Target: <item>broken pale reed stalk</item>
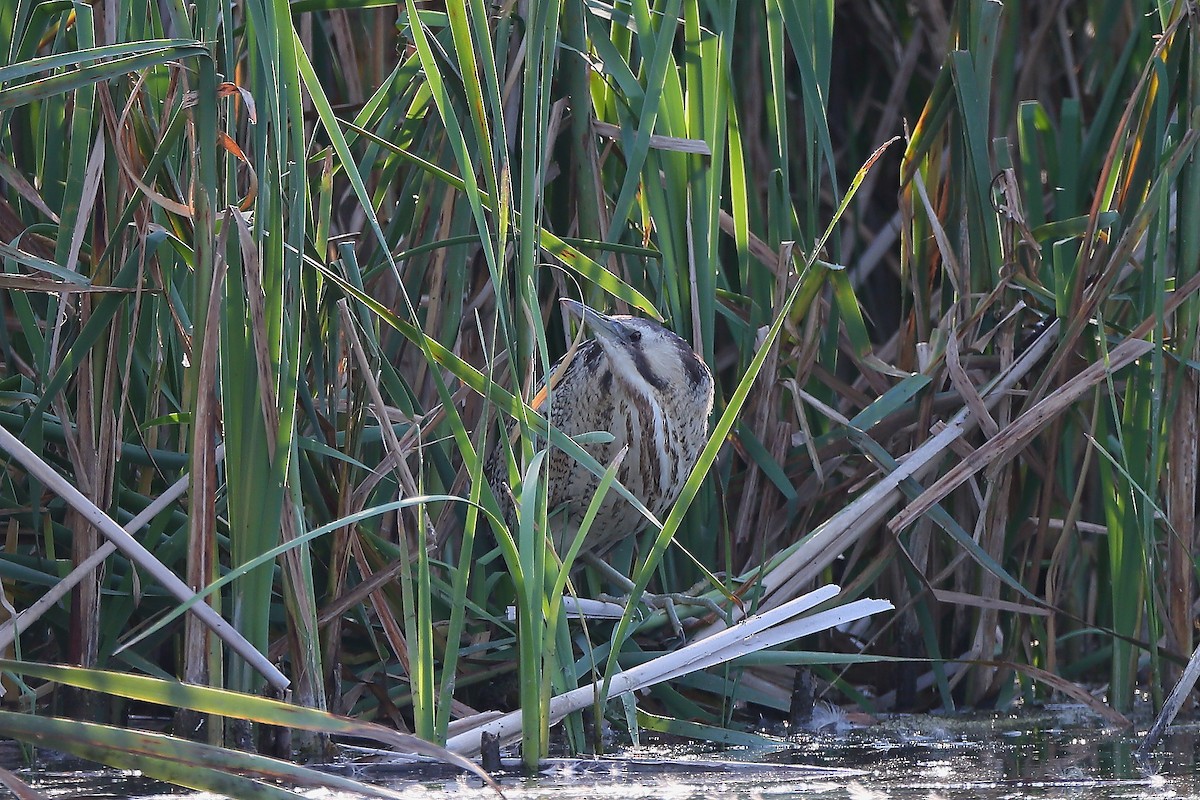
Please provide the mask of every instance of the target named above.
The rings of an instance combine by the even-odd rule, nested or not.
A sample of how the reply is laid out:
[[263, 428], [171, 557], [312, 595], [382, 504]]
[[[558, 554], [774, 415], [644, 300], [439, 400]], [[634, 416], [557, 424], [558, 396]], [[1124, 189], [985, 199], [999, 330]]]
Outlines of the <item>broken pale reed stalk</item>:
[[[49, 465], [30, 450], [6, 429], [0, 426], [0, 446], [22, 464], [28, 472], [61, 497], [139, 567], [151, 576], [181, 602], [191, 602], [197, 595], [184, 581], [154, 557], [146, 548]], [[233, 650], [262, 675], [277, 689], [284, 690], [290, 685], [289, 679], [231, 625], [204, 601], [197, 601], [188, 609]]]
[[[610, 685], [608, 697], [634, 692], [653, 685], [788, 642], [892, 608], [891, 603], [883, 600], [861, 599], [800, 619], [795, 619], [807, 611], [835, 597], [840, 591], [840, 587], [829, 584], [767, 612], [752, 616], [731, 627], [613, 676]], [[481, 735], [486, 732], [497, 736], [502, 744], [515, 740], [521, 733], [522, 711], [515, 711], [497, 718], [492, 714], [480, 715], [479, 724], [449, 739], [447, 749], [467, 756], [479, 752]], [[550, 700], [549, 719], [551, 726], [570, 713], [593, 705], [604, 681], [600, 680], [555, 697]], [[468, 719], [458, 721], [458, 725], [471, 724]]]

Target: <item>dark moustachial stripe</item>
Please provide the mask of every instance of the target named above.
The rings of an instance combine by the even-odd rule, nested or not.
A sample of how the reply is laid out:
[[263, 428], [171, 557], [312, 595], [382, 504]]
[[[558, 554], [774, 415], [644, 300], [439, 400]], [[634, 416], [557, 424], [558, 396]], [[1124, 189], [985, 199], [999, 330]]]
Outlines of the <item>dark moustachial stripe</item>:
[[[562, 379], [565, 380], [567, 376], [579, 371], [595, 372], [599, 366], [603, 354], [602, 347], [594, 340], [587, 340], [577, 349], [571, 361], [567, 366]], [[551, 365], [547, 375], [556, 374], [567, 354], [564, 354]]]
[[629, 348], [636, 368], [640, 374], [651, 386], [660, 391], [665, 390], [667, 386], [666, 381], [654, 372], [644, 354], [639, 347], [635, 346]]
[[593, 339], [585, 341], [580, 347], [580, 352], [583, 356], [586, 365], [594, 369], [601, 359], [603, 353], [603, 349], [598, 342]]

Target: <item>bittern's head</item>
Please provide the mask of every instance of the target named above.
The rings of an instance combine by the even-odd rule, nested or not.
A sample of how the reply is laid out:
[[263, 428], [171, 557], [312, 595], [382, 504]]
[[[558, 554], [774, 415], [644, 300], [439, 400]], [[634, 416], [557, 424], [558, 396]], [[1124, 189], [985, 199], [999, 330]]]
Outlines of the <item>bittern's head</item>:
[[705, 406], [705, 414], [711, 406], [713, 387], [712, 375], [704, 362], [681, 337], [654, 321], [623, 315], [605, 315], [572, 299], [562, 299], [564, 311], [582, 321], [589, 328], [608, 356], [614, 375], [631, 390], [647, 396], [657, 395], [662, 399], [680, 401], [693, 400]]

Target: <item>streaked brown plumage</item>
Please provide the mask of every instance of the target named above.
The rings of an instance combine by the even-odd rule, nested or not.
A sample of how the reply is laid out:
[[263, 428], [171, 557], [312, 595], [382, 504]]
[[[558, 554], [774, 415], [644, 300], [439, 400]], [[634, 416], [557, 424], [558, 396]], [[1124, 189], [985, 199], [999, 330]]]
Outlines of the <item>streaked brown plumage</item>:
[[[551, 423], [571, 437], [594, 431], [608, 431], [613, 440], [582, 445], [602, 466], [610, 463], [623, 446], [630, 446], [616, 476], [660, 520], [678, 496], [707, 439], [708, 419], [713, 404], [713, 378], [707, 366], [684, 340], [656, 322], [631, 316], [606, 316], [575, 301], [563, 299], [564, 311], [582, 320], [595, 337], [580, 344], [552, 384], [547, 411]], [[550, 454], [547, 472], [550, 511], [565, 507], [565, 513], [552, 519], [555, 543], [560, 552], [573, 540], [600, 479], [566, 453], [556, 449]], [[600, 556], [625, 537], [638, 533], [646, 524], [645, 516], [616, 492], [610, 490], [588, 535], [585, 549]], [[511, 524], [512, 518], [500, 448], [495, 448], [486, 472], [503, 505]], [[545, 389], [532, 404], [545, 411]]]

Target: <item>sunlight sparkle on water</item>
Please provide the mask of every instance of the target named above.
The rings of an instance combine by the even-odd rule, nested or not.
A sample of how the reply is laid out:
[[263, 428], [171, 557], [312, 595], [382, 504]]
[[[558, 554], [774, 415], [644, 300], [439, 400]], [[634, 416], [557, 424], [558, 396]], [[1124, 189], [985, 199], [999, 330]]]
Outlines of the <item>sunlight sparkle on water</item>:
[[[832, 798], [862, 800], [1059, 800], [1159, 800], [1200, 797], [1200, 724], [1173, 727], [1150, 761], [1140, 762], [1132, 755], [1139, 741], [1137, 732], [1113, 729], [1077, 707], [1058, 706], [1018, 713], [964, 716], [913, 715], [885, 718], [868, 727], [839, 726], [791, 737], [788, 746], [771, 751], [691, 745], [641, 747], [626, 752], [627, 761], [553, 761], [535, 778], [501, 777], [505, 794], [513, 800], [800, 800]], [[48, 797], [147, 798], [169, 800], [221, 800], [220, 794], [168, 793], [143, 777], [111, 771], [19, 771]], [[387, 769], [365, 762], [354, 764], [353, 777], [384, 786], [410, 800], [457, 800], [494, 797], [477, 779], [448, 772], [416, 774], [404, 766]], [[296, 790], [311, 800], [360, 800], [360, 796], [321, 790]], [[727, 768], [720, 762], [740, 762]]]

